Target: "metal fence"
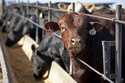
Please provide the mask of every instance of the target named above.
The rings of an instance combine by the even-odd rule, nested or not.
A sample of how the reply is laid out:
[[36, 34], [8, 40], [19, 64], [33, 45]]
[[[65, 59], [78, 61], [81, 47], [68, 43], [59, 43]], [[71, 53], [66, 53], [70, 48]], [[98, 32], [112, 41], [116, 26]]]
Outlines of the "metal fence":
[[14, 72], [13, 72], [11, 67], [10, 66], [8, 58], [8, 54], [9, 55], [7, 50], [6, 49], [4, 44], [2, 40], [0, 39], [1, 40], [0, 43], [0, 62], [2, 70], [2, 83], [17, 83], [16, 78], [15, 80]]
[[[112, 18], [112, 19], [104, 17], [94, 15], [86, 14], [84, 15], [91, 17], [99, 18], [100, 19], [112, 21], [116, 23], [116, 27], [115, 40], [115, 49], [116, 57], [116, 61], [115, 68], [116, 66], [115, 70], [116, 69], [115, 73], [116, 71], [116, 76], [115, 80], [116, 79], [115, 83], [117, 83], [121, 83], [122, 79], [121, 74], [122, 76], [122, 70], [121, 72], [122, 67], [121, 66], [122, 62], [121, 64], [122, 60], [121, 61], [122, 53], [122, 34], [121, 36], [122, 29], [121, 24], [125, 24], [125, 21], [121, 21], [121, 10], [122, 6], [121, 5], [117, 5], [116, 10], [116, 18]], [[101, 76], [106, 80], [111, 83], [114, 83], [113, 81], [106, 76], [106, 73], [104, 69], [104, 74], [101, 73], [86, 63], [80, 59], [78, 57], [78, 60], [89, 68], [96, 73]], [[32, 7], [40, 9], [44, 9], [49, 11], [48, 14], [48, 19], [51, 20], [51, 16], [49, 15], [51, 15], [51, 11], [55, 11], [68, 12], [66, 11], [63, 10], [63, 11], [59, 9], [51, 8], [51, 4], [49, 2], [49, 7], [32, 6], [30, 7]], [[40, 25], [34, 22], [28, 18], [25, 17], [18, 14], [14, 14], [21, 17], [27, 20], [35, 25], [40, 28], [44, 30], [44, 28]], [[54, 34], [58, 37], [61, 38], [61, 36], [57, 34]], [[106, 68], [106, 65], [103, 66]], [[104, 62], [105, 64], [105, 60], [104, 58]], [[28, 6], [30, 6], [29, 4]]]

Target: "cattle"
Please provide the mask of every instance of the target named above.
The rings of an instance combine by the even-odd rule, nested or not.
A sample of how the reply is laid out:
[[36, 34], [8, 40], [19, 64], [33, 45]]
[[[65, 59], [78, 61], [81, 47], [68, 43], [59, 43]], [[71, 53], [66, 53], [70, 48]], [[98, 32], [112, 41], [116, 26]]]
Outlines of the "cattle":
[[47, 36], [46, 34], [45, 36], [39, 45], [38, 49], [37, 47], [36, 49], [34, 45], [32, 45], [33, 54], [32, 58], [33, 68], [33, 75], [35, 78], [36, 79], [46, 78], [42, 76], [44, 75], [46, 71], [50, 69], [51, 63], [52, 61], [56, 61], [60, 66], [68, 72], [69, 68], [68, 69], [69, 65], [68, 67], [69, 61], [68, 52], [64, 47], [62, 40], [58, 37], [53, 34], [55, 33], [59, 35], [60, 34], [59, 29], [59, 27], [57, 23], [55, 22], [49, 22], [45, 24], [45, 28], [47, 32]]
[[[112, 40], [115, 40], [115, 23], [111, 21], [104, 20], [95, 18], [92, 19], [96, 19], [101, 25], [106, 26], [104, 28], [108, 29], [108, 30], [113, 37], [112, 36]], [[125, 77], [123, 73], [124, 73], [125, 65], [124, 66], [125, 62], [124, 63], [125, 56], [125, 49], [124, 51], [125, 47], [125, 42], [124, 44], [125, 40], [125, 37], [124, 39], [125, 32], [124, 34], [125, 30], [125, 25], [124, 24], [120, 25], [122, 26], [122, 70], [123, 74], [122, 72], [122, 78], [125, 79]], [[113, 19], [111, 18], [115, 18], [115, 11], [107, 10], [109, 11], [105, 10], [100, 10], [96, 11], [92, 14], [96, 15], [110, 18]], [[122, 19], [121, 20], [125, 21], [125, 13], [123, 9], [122, 11]]]
[[75, 3], [72, 3], [69, 5], [67, 9], [68, 13], [69, 13], [73, 12], [73, 4], [74, 4], [74, 12], [78, 12], [90, 13], [92, 12], [85, 8], [85, 7], [81, 2], [77, 1]]
[[30, 31], [33, 27], [31, 23], [24, 19], [20, 19], [18, 23], [17, 24], [14, 29], [13, 29], [8, 33], [6, 38], [5, 41], [6, 46], [12, 46], [18, 42], [24, 35], [30, 32]]
[[42, 39], [42, 33], [41, 35], [42, 31], [39, 27], [37, 27], [33, 24], [27, 20], [22, 18], [18, 16], [16, 16], [12, 18], [9, 24], [9, 27], [6, 26], [2, 29], [5, 29], [3, 30], [8, 32], [7, 37], [5, 41], [5, 44], [8, 46], [12, 46], [18, 42], [25, 34], [28, 34], [31, 38], [35, 40], [36, 39], [35, 36], [36, 38], [36, 34], [35, 31], [36, 33], [36, 28], [38, 28], [38, 37], [39, 39], [38, 44]]
[[[70, 66], [72, 63], [72, 69], [71, 73], [75, 80], [79, 83], [85, 82], [87, 82], [83, 80], [87, 80], [87, 78], [89, 74], [87, 73], [85, 68], [81, 69], [81, 67], [76, 60], [75, 57], [77, 57], [78, 54], [82, 54], [79, 52], [85, 53], [81, 55], [84, 56], [86, 55], [85, 47], [86, 48], [85, 44], [86, 40], [86, 36], [87, 36], [86, 30], [85, 28], [87, 24], [86, 24], [85, 20], [87, 20], [85, 17], [84, 19], [82, 15], [74, 14], [67, 14], [65, 15], [61, 18], [60, 17], [59, 23], [61, 31], [62, 39], [64, 43], [64, 45], [69, 51], [70, 55], [69, 53], [70, 61]], [[85, 25], [84, 24], [84, 28], [82, 27], [83, 21]], [[83, 77], [85, 78], [82, 78], [82, 80], [79, 78]], [[82, 75], [87, 75], [85, 76]]]
[[8, 23], [10, 19], [12, 16], [12, 15], [7, 13], [6, 11], [1, 17], [1, 22], [2, 20], [0, 31], [5, 32], [6, 32], [6, 28], [8, 27]]
[[[38, 35], [38, 41], [39, 43], [42, 39], [42, 29], [33, 24], [34, 29], [33, 27], [29, 34], [32, 39], [35, 40], [36, 40], [36, 33]], [[38, 23], [38, 20], [36, 15], [31, 15], [31, 20], [36, 23]], [[36, 31], [37, 31], [38, 32], [36, 32]]]
[[104, 40], [110, 41], [112, 40], [112, 36], [107, 28], [103, 28], [106, 26], [104, 26], [97, 21], [84, 15], [84, 13], [73, 13], [69, 14], [66, 14], [62, 17], [60, 18], [59, 22], [62, 38], [65, 47], [69, 52], [70, 62], [70, 66], [72, 63], [72, 75], [77, 82], [80, 83], [84, 83], [82, 82], [89, 83], [90, 81], [93, 82], [100, 83], [101, 80], [97, 79], [93, 76], [94, 74], [87, 68], [83, 65], [81, 65], [77, 58], [79, 58], [83, 60], [92, 66], [99, 71], [102, 72], [102, 50], [101, 41]]

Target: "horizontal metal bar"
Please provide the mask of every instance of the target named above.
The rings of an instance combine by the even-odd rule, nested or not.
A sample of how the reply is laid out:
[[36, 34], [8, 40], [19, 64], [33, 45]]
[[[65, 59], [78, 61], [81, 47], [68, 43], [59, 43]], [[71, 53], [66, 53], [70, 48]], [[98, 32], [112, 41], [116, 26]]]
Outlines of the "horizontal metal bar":
[[[125, 21], [120, 20], [113, 18], [109, 18], [95, 15], [89, 14], [83, 14], [90, 17], [93, 17], [101, 19], [107, 20], [118, 23], [125, 24]], [[61, 12], [65, 12], [63, 13], [69, 12], [66, 10], [62, 10], [55, 8], [43, 7], [39, 6], [29, 5], [29, 7], [37, 8], [41, 9], [50, 10]], [[28, 5], [24, 5], [22, 6], [26, 6]]]
[[[40, 28], [45, 31], [46, 31], [44, 27], [35, 22], [28, 18], [23, 16], [16, 13], [11, 13], [22, 18], [30, 22], [36, 26]], [[61, 38], [62, 38], [61, 35], [54, 33], [53, 33], [56, 37]]]
[[[65, 13], [69, 11], [65, 10], [62, 10], [55, 8], [44, 7], [40, 6], [32, 5], [28, 5], [28, 7], [37, 8], [39, 9], [50, 10], [61, 12], [65, 12]], [[27, 7], [27, 5], [23, 5], [21, 6]], [[19, 5], [18, 4], [18, 6], [19, 6]]]
[[110, 21], [118, 23], [125, 24], [125, 21], [114, 19], [116, 18], [109, 18], [100, 16], [89, 14], [83, 14], [90, 17], [93, 17], [101, 19]]
[[106, 80], [111, 83], [115, 83], [103, 74], [98, 71], [85, 62], [82, 60], [78, 58], [76, 59], [79, 61], [90, 69], [99, 75], [105, 80]]
[[102, 46], [115, 46], [115, 41], [102, 41]]

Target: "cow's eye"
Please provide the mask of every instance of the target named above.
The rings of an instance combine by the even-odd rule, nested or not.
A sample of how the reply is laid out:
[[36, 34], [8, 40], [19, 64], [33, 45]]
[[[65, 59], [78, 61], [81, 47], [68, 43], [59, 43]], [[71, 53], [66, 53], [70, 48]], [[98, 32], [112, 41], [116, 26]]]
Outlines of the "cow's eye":
[[62, 33], [66, 31], [66, 28], [65, 27], [61, 27], [61, 31]]

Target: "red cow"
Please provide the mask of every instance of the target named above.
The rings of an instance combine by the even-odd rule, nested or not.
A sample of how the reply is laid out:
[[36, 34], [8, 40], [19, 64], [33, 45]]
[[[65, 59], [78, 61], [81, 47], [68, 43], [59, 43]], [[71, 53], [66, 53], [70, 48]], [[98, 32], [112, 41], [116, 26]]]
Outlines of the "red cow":
[[81, 14], [71, 13], [72, 14], [67, 14], [60, 18], [59, 23], [59, 24], [61, 31], [62, 39], [64, 43], [64, 46], [68, 49], [70, 58], [70, 70], [73, 70], [69, 72], [78, 83], [84, 83], [82, 82], [88, 83], [88, 80], [90, 73], [87, 69], [86, 67], [82, 66], [81, 65], [77, 60], [76, 57], [82, 57], [82, 59], [86, 61], [88, 60], [88, 56], [87, 51], [88, 50], [86, 46], [87, 34], [86, 27], [87, 29], [87, 20], [88, 20], [86, 16], [83, 15], [85, 14]]
[[[70, 64], [74, 65], [73, 66], [72, 70], [73, 70], [72, 76], [80, 83], [86, 82], [88, 83], [88, 78], [91, 79], [89, 76], [92, 75], [85, 66], [81, 68], [81, 66], [77, 60], [76, 58], [79, 57], [86, 62], [92, 65], [93, 66], [102, 73], [103, 72], [102, 61], [102, 50], [101, 41], [104, 40], [110, 41], [114, 40], [115, 29], [114, 22], [104, 20], [96, 18], [90, 18], [86, 16], [82, 13], [76, 14], [78, 13], [70, 13], [72, 14], [67, 14], [60, 18], [59, 23], [60, 28], [62, 33], [61, 32], [63, 42], [64, 42], [65, 47], [69, 50], [70, 60]], [[94, 14], [106, 17], [110, 17], [111, 18], [115, 16], [114, 13], [110, 12], [111, 13], [104, 13], [96, 12]], [[123, 49], [124, 50], [125, 45], [123, 42], [123, 45], [122, 47]], [[91, 29], [93, 29], [96, 31], [91, 31]], [[125, 42], [124, 37], [122, 41]], [[124, 53], [125, 52], [123, 50], [123, 54], [124, 56]], [[121, 34], [124, 35], [124, 34], [125, 33]], [[92, 78], [94, 78], [93, 76]], [[124, 29], [123, 30], [124, 32]], [[123, 62], [124, 64], [124, 61]], [[123, 68], [124, 70], [124, 67]]]

